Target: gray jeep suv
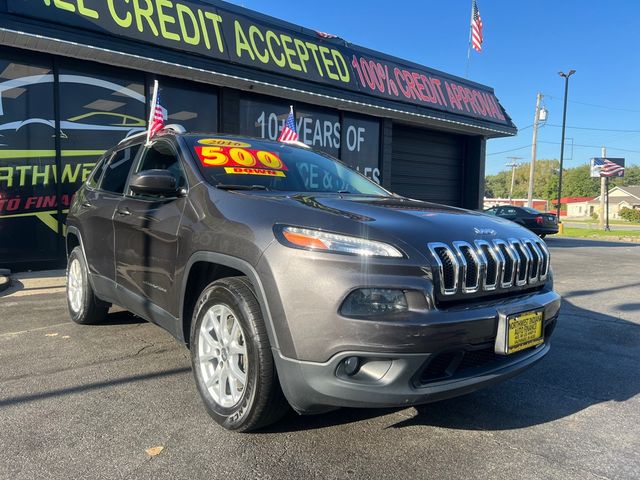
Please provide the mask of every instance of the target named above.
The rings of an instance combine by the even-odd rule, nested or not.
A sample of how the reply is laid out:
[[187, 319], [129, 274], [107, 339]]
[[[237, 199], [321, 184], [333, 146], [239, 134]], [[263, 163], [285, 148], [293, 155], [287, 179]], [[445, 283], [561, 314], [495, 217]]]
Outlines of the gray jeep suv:
[[123, 141], [105, 154], [89, 178], [76, 194], [68, 216], [68, 304], [72, 320], [83, 325], [102, 321], [114, 303], [162, 327], [189, 346], [196, 383], [208, 413], [226, 429], [250, 431], [277, 421], [291, 407], [300, 414], [318, 413], [341, 407], [395, 407], [427, 403], [471, 392], [519, 373], [546, 356], [561, 302], [553, 288], [549, 253], [544, 242], [522, 226], [492, 216], [393, 195], [331, 157], [300, 146], [218, 134], [188, 134], [167, 127], [147, 147], [140, 136]]

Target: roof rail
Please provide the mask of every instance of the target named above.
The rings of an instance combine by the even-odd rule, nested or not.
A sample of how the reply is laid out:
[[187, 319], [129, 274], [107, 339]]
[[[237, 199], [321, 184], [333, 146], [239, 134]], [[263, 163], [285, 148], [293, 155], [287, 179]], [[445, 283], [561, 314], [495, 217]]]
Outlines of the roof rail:
[[299, 147], [307, 149], [311, 149], [312, 148], [308, 145], [304, 143], [297, 140], [282, 140], [284, 141], [279, 141], [282, 143]]
[[164, 127], [164, 130], [171, 130], [178, 134], [182, 134], [186, 133], [186, 130], [182, 125], [178, 124], [169, 124]]
[[128, 136], [122, 139], [118, 144], [121, 144], [127, 141], [137, 137], [142, 136], [147, 134], [147, 130], [140, 132], [133, 135]]
[[[186, 129], [182, 125], [176, 124], [170, 124], [163, 127], [163, 130], [169, 130], [175, 132], [173, 133], [182, 134], [186, 133]], [[125, 137], [117, 145], [124, 143], [124, 142], [147, 134], [147, 130]]]

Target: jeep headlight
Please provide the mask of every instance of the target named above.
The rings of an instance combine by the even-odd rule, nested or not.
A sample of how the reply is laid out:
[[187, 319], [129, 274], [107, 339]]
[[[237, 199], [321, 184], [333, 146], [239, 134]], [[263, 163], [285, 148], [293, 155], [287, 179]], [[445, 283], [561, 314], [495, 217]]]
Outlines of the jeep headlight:
[[322, 251], [371, 257], [389, 257], [402, 258], [404, 255], [396, 248], [386, 243], [362, 238], [305, 228], [289, 226], [276, 228], [276, 235], [280, 242], [289, 247], [305, 249], [315, 251]]

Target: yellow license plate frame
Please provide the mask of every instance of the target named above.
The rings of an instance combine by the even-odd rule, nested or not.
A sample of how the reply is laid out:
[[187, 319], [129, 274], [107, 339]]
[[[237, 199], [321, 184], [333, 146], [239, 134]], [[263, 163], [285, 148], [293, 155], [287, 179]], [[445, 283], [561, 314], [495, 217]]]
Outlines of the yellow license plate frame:
[[544, 317], [542, 309], [524, 312], [506, 316], [506, 354], [512, 354], [530, 348], [532, 348], [544, 343]]

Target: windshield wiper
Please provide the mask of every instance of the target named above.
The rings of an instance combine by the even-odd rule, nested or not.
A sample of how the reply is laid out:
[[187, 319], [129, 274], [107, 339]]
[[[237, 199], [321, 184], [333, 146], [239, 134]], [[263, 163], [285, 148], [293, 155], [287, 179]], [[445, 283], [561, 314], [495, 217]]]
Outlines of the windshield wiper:
[[259, 185], [251, 185], [229, 184], [216, 184], [216, 188], [224, 190], [268, 190], [267, 186]]

